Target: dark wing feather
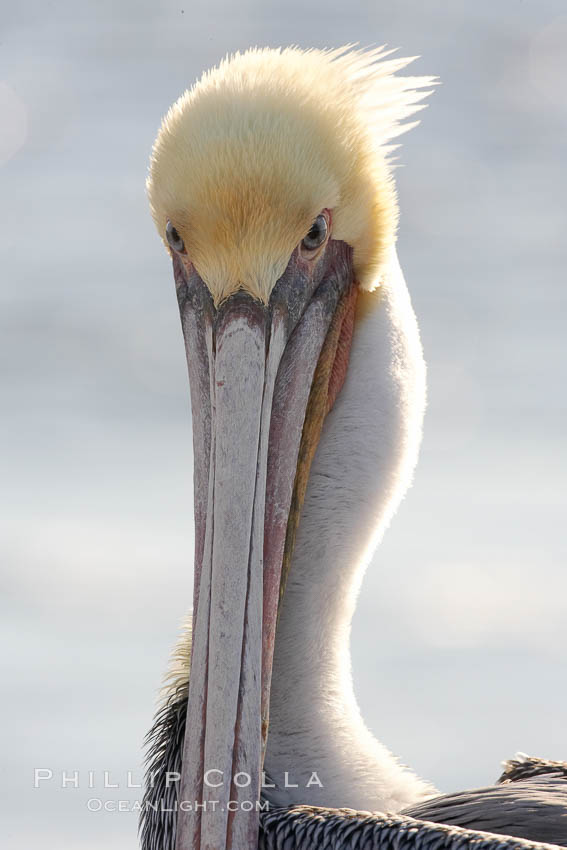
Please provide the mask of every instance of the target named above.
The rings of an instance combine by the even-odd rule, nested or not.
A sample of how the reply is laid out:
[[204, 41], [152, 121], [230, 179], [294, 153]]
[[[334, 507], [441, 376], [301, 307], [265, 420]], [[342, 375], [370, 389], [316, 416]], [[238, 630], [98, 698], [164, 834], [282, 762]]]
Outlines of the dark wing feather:
[[508, 760], [504, 764], [504, 770], [496, 782], [501, 784], [535, 777], [537, 776], [553, 774], [557, 777], [562, 777], [567, 780], [567, 762], [542, 759], [519, 754], [513, 759]]
[[401, 814], [428, 821], [447, 824], [535, 841], [567, 845], [567, 780], [554, 774], [549, 774], [530, 779], [524, 779], [458, 793], [443, 795], [404, 809]]
[[303, 806], [287, 809], [276, 809], [261, 815], [261, 825], [259, 850], [553, 850], [558, 850], [553, 845], [528, 841], [517, 838], [500, 836], [446, 825], [423, 822], [406, 816], [363, 812], [346, 809], [326, 809]]

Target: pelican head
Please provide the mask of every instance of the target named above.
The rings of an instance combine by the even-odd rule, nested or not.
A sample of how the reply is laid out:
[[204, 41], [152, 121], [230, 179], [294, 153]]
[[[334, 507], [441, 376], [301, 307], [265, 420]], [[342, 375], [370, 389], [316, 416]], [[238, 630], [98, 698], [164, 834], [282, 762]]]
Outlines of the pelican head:
[[358, 291], [377, 289], [390, 259], [396, 236], [397, 202], [388, 158], [392, 139], [410, 126], [401, 121], [416, 111], [431, 79], [395, 76], [410, 60], [388, 58], [385, 50], [252, 50], [232, 56], [204, 76], [172, 106], [163, 121], [152, 154], [147, 188], [154, 221], [172, 260], [188, 363], [193, 419], [195, 505], [195, 569], [192, 654], [180, 802], [176, 848], [256, 848], [262, 765], [269, 727], [270, 684], [278, 611], [283, 597], [311, 463], [323, 424], [347, 375]]

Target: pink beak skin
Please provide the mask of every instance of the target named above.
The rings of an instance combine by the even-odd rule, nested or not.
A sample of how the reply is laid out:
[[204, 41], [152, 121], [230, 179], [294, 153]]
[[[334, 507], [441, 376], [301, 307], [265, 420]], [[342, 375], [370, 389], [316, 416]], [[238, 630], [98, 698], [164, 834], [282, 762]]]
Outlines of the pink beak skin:
[[172, 256], [189, 372], [193, 423], [195, 540], [193, 638], [186, 728], [178, 802], [176, 850], [257, 850], [261, 775], [268, 730], [269, 694], [287, 527], [307, 404], [323, 343], [340, 300], [353, 285], [351, 251], [344, 243], [331, 240], [316, 263], [308, 263], [295, 251], [265, 306], [240, 291], [215, 309], [209, 291], [193, 267], [176, 254]]

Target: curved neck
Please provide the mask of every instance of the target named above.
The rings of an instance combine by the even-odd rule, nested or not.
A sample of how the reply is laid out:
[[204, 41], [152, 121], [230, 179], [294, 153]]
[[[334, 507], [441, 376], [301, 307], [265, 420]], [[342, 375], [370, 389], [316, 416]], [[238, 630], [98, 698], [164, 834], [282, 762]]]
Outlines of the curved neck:
[[350, 625], [362, 576], [380, 537], [408, 487], [418, 453], [425, 398], [425, 370], [417, 326], [403, 277], [395, 257], [388, 278], [376, 293], [360, 294], [349, 368], [344, 387], [326, 421], [312, 467], [277, 633], [270, 705], [270, 728], [265, 768], [275, 788], [265, 788], [265, 796], [275, 804], [308, 803], [313, 805], [396, 810], [434, 791], [399, 763], [368, 731], [360, 715], [353, 690], [349, 648]]

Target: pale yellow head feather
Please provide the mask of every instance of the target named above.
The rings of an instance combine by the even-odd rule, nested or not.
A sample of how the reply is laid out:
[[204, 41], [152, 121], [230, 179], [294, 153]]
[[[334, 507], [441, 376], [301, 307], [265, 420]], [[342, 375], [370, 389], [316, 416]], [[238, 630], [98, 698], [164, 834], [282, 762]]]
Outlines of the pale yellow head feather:
[[395, 189], [387, 159], [390, 140], [414, 125], [399, 123], [422, 107], [418, 105], [434, 78], [396, 76], [412, 59], [388, 59], [383, 47], [363, 52], [347, 47], [331, 51], [290, 49], [254, 49], [229, 57], [207, 73], [171, 107], [163, 121], [153, 149], [147, 188], [153, 217], [164, 242], [166, 222], [170, 220], [185, 241], [188, 256], [218, 303], [240, 288], [267, 303], [272, 288], [285, 269], [292, 252], [323, 208], [332, 209], [332, 236], [353, 246], [356, 278], [364, 289], [373, 288], [395, 239], [398, 214]]

